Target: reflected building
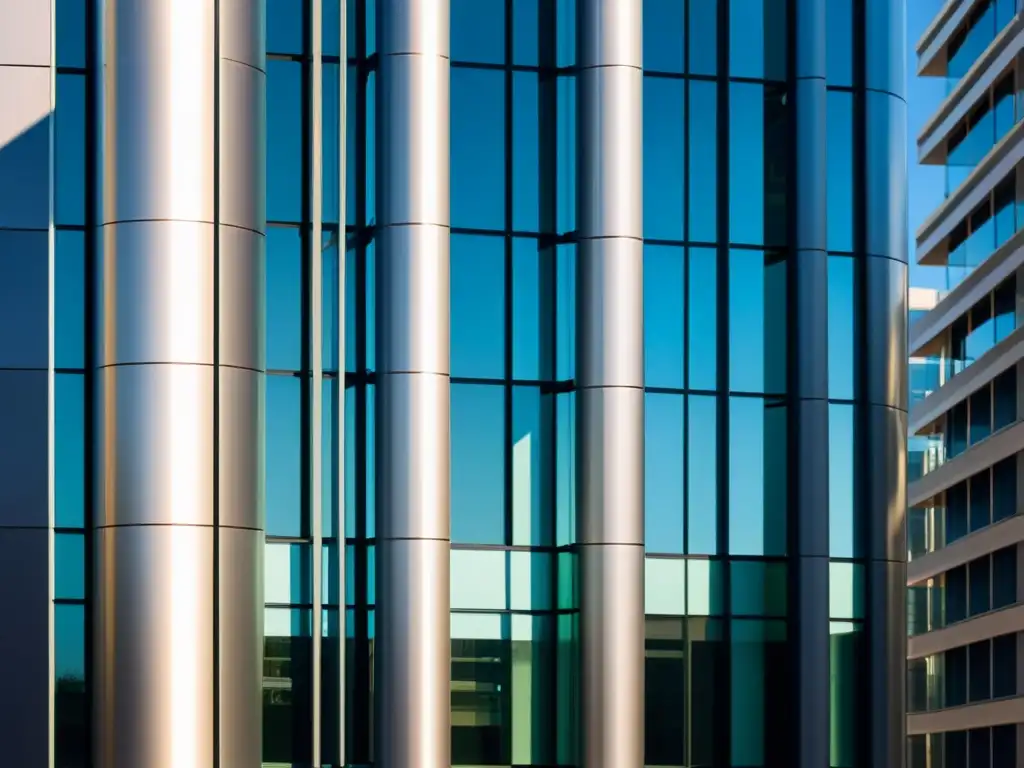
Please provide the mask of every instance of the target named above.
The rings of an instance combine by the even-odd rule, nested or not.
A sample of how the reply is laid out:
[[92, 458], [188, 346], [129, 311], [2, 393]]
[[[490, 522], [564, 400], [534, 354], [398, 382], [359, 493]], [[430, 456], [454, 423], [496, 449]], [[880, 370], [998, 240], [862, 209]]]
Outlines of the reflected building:
[[919, 75], [946, 79], [948, 95], [917, 137], [920, 162], [945, 166], [945, 198], [915, 234], [918, 263], [946, 269], [947, 289], [914, 306], [912, 297], [909, 343], [911, 389], [908, 512], [908, 765], [912, 768], [1018, 766], [1024, 758], [1021, 698], [1024, 692], [1024, 616], [1019, 607], [1024, 591], [1020, 576], [1024, 529], [1018, 516], [1024, 434], [1020, 425], [1023, 348], [1018, 348], [1024, 277], [1024, 238], [1021, 234], [1022, 139], [1019, 62], [1024, 45], [1024, 20], [1017, 0], [946, 3], [916, 45]]
[[0, 596], [12, 621], [0, 621], [0, 646], [14, 694], [0, 701], [0, 736], [8, 763], [21, 768], [535, 767], [893, 768], [905, 762], [906, 201], [903, 4], [885, 0], [0, 0], [0, 435]]

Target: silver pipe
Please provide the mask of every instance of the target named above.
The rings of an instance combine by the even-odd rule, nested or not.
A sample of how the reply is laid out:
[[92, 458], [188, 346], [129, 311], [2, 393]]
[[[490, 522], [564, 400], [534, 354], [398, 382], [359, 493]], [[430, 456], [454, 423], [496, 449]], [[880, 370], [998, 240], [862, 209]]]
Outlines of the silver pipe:
[[577, 488], [579, 508], [577, 530], [581, 572], [580, 625], [582, 732], [581, 764], [591, 768], [617, 768], [642, 765], [644, 722], [644, 429], [642, 175], [642, 4], [631, 0], [596, 0], [578, 5], [579, 111], [577, 209], [578, 242], [577, 265]]
[[382, 768], [447, 768], [450, 764], [450, 632], [449, 241], [449, 0], [382, 0], [378, 3], [377, 238], [376, 352], [378, 383], [376, 430], [377, 568], [377, 629], [375, 683], [375, 759]]

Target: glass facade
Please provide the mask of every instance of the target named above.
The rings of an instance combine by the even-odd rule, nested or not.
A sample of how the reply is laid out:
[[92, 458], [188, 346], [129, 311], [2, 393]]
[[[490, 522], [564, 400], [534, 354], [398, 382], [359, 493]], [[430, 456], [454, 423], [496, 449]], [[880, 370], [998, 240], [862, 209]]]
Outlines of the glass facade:
[[[643, 759], [646, 766], [699, 767], [877, 766], [904, 750], [902, 675], [884, 638], [902, 637], [904, 486], [890, 476], [905, 462], [907, 385], [882, 383], [887, 365], [904, 356], [906, 272], [904, 162], [903, 11], [882, 0], [643, 0], [640, 163], [642, 194], [643, 501]], [[582, 764], [584, 631], [582, 505], [580, 341], [588, 315], [581, 184], [592, 178], [581, 109], [589, 97], [581, 70], [583, 0], [454, 0], [421, 3], [423, 14], [447, 10], [450, 41], [450, 274], [448, 278], [450, 445], [450, 764], [547, 768]], [[262, 762], [266, 766], [380, 766], [381, 712], [376, 598], [394, 576], [380, 561], [382, 407], [384, 337], [394, 314], [381, 272], [395, 147], [382, 146], [381, 100], [396, 98], [382, 55], [401, 25], [381, 16], [409, 6], [395, 0], [264, 0], [265, 56], [265, 274], [256, 301], [265, 307], [261, 398], [263, 546]], [[50, 405], [52, 534], [53, 766], [98, 768], [90, 719], [104, 703], [93, 682], [99, 658], [98, 502], [98, 336], [101, 200], [99, 13], [113, 2], [58, 0], [55, 17], [51, 284]], [[972, 318], [948, 365], [961, 367], [1009, 332], [998, 290]], [[962, 449], [1017, 417], [1004, 408], [999, 382], [965, 406]], [[29, 281], [31, 267], [17, 262], [0, 190], [0, 275]], [[950, 541], [960, 513], [949, 501], [920, 525]], [[0, 341], [0, 372], [23, 367]], [[976, 487], [967, 482], [962, 513], [973, 521]], [[12, 466], [0, 425], [0, 478]], [[15, 324], [15, 304], [0, 301], [0, 321]], [[820, 193], [820, 216], [797, 204]], [[8, 498], [0, 489], [0, 554]], [[640, 0], [601, 0], [608, 12]], [[947, 434], [946, 455], [954, 455], [960, 432]]]

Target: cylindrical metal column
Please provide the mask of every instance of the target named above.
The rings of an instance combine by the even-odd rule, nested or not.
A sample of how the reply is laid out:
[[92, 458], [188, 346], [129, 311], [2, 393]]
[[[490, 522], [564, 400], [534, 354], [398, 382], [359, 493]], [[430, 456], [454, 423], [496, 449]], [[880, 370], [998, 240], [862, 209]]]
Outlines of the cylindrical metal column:
[[793, 199], [790, 262], [791, 309], [790, 408], [792, 450], [790, 495], [793, 524], [790, 573], [796, 621], [791, 622], [796, 708], [793, 720], [793, 742], [799, 768], [830, 765], [829, 525], [828, 316], [826, 161], [826, 5], [818, 0], [800, 0], [789, 6], [795, 17], [789, 27], [795, 31], [794, 69], [789, 79], [793, 97], [791, 158]]
[[581, 749], [580, 764], [589, 768], [618, 768], [643, 765], [644, 701], [644, 410], [642, 232], [642, 4], [633, 0], [595, 0], [578, 4], [578, 73], [577, 294], [577, 542], [580, 554]]
[[375, 761], [382, 768], [448, 768], [450, 761], [450, 608], [449, 261], [449, 0], [380, 0], [377, 5], [379, 72], [377, 136], [377, 203], [376, 354], [378, 381], [376, 425], [377, 573], [377, 626], [375, 681]]
[[94, 758], [102, 768], [259, 767], [261, 754], [263, 479], [264, 169], [264, 3], [208, 0], [109, 0], [102, 4], [100, 135], [102, 202], [97, 236], [95, 370], [95, 548]]
[[858, 507], [866, 522], [867, 586], [866, 612], [869, 744], [867, 765], [900, 768], [906, 761], [906, 490], [908, 389], [907, 382], [907, 233], [906, 60], [906, 4], [884, 0], [865, 0], [864, 9], [864, 132], [863, 268], [861, 274], [863, 317], [862, 376], [860, 393], [863, 479], [863, 500]]

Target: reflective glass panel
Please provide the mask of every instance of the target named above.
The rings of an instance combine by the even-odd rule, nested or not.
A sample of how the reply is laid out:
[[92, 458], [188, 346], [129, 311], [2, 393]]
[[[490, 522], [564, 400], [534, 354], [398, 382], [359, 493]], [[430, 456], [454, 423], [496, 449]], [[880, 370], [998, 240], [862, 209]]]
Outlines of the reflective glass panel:
[[303, 535], [301, 479], [302, 450], [301, 403], [300, 379], [289, 376], [266, 376], [266, 451], [265, 455], [266, 501], [266, 533], [271, 536], [288, 536], [297, 537]]
[[685, 250], [679, 247], [644, 245], [644, 286], [645, 386], [683, 389], [685, 305], [684, 297], [685, 279]]
[[266, 238], [266, 357], [268, 370], [298, 371], [301, 365], [303, 336], [302, 319], [303, 278], [302, 271], [301, 237], [299, 228], [287, 228], [269, 227]]
[[643, 233], [646, 238], [674, 240], [683, 240], [684, 183], [686, 178], [684, 148], [685, 122], [684, 81], [676, 78], [643, 77], [643, 212], [644, 216]]
[[451, 72], [451, 226], [500, 230], [504, 228], [505, 162], [504, 113], [504, 73], [500, 71], [454, 67]]
[[[278, 60], [267, 60], [266, 97], [267, 131], [266, 182], [267, 195], [266, 212], [268, 221], [296, 222], [301, 221], [303, 146], [303, 121], [304, 107], [302, 89], [303, 71], [301, 62]], [[290, 4], [289, 0], [278, 1]]]
[[457, 377], [486, 378], [502, 378], [504, 373], [505, 238], [456, 234], [451, 237], [450, 299], [451, 303], [451, 375]]
[[452, 492], [451, 533], [453, 542], [484, 544], [505, 544], [504, 487], [504, 388], [497, 385], [453, 384], [451, 388], [451, 450]]
[[683, 553], [683, 507], [684, 493], [683, 482], [685, 458], [684, 447], [684, 395], [645, 393], [645, 536], [647, 552]]

